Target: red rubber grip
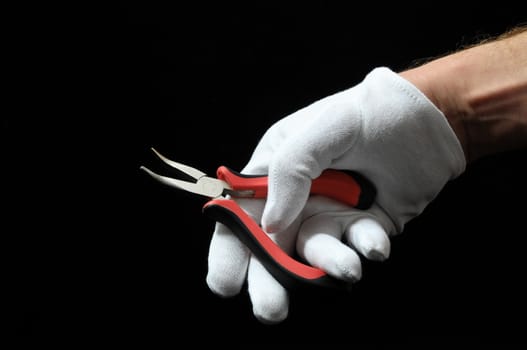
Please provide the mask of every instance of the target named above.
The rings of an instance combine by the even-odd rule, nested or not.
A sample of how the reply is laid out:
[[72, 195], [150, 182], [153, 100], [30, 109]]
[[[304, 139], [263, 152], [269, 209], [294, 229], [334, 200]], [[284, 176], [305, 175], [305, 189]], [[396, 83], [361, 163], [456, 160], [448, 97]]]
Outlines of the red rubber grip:
[[[349, 171], [343, 171], [332, 169], [325, 169], [320, 176], [312, 181], [310, 193], [313, 194], [326, 196], [357, 208], [366, 209], [371, 205], [375, 196], [375, 189], [372, 184], [358, 173]], [[253, 198], [266, 198], [268, 186], [268, 179], [267, 175], [247, 175], [236, 172], [224, 166], [220, 166], [217, 171], [217, 177], [222, 180], [227, 182], [234, 190], [250, 190], [254, 191]]]
[[216, 221], [221, 222], [230, 228], [251, 251], [257, 256], [267, 269], [281, 284], [290, 288], [295, 287], [299, 282], [314, 285], [330, 287], [341, 286], [343, 282], [333, 278], [321, 269], [313, 267], [296, 260], [284, 252], [260, 227], [235, 201], [227, 199], [213, 199], [206, 203], [203, 208], [204, 213], [209, 217]]
[[217, 178], [222, 180], [226, 182], [231, 186], [233, 190], [240, 191], [254, 191], [253, 198], [267, 198], [268, 179], [267, 175], [249, 175], [241, 174], [228, 168], [229, 167], [221, 166], [217, 170]]

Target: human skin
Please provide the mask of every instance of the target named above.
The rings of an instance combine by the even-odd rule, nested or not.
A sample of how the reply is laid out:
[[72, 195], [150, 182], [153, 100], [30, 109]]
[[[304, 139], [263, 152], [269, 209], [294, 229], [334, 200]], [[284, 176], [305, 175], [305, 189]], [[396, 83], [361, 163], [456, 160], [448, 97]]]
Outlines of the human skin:
[[422, 65], [399, 73], [403, 77], [420, 89], [445, 115], [461, 143], [468, 163], [488, 155], [527, 146], [527, 27], [518, 27], [496, 38], [431, 61]]

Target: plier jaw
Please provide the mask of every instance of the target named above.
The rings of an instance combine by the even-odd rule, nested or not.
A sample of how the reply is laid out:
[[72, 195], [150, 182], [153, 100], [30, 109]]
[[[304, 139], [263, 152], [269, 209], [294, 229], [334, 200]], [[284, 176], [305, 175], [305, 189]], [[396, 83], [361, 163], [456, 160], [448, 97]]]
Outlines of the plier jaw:
[[158, 158], [169, 166], [182, 172], [193, 178], [197, 182], [190, 182], [161, 175], [151, 170], [144, 166], [139, 167], [146, 172], [152, 177], [160, 182], [172, 187], [173, 187], [211, 198], [219, 198], [232, 193], [232, 187], [225, 181], [207, 176], [205, 173], [199, 170], [181, 163], [176, 162], [165, 157], [153, 148], [150, 149], [158, 156]]

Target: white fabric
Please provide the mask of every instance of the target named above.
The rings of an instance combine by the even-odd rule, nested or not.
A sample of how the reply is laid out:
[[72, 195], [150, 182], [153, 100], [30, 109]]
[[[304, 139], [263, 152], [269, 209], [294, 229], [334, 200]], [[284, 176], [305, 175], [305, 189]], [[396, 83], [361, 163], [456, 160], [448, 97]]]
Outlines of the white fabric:
[[[322, 99], [280, 120], [267, 130], [242, 173], [250, 174], [269, 174], [269, 191], [267, 200], [242, 200], [239, 204], [252, 215], [289, 252], [296, 246], [297, 252], [310, 263], [341, 279], [355, 281], [361, 278], [360, 259], [356, 252], [370, 259], [382, 260], [388, 257], [390, 248], [389, 235], [400, 233], [408, 221], [420, 214], [448, 182], [463, 172], [466, 164], [461, 145], [445, 117], [416, 87], [386, 67], [380, 67], [371, 71], [362, 82], [351, 88]], [[212, 291], [224, 296], [237, 294], [247, 279], [254, 314], [263, 322], [279, 322], [287, 317], [288, 303], [287, 293], [267, 272], [259, 263], [253, 262], [249, 252], [228, 229], [218, 223], [211, 242], [207, 282]], [[360, 172], [374, 183], [377, 189], [377, 196], [373, 208], [363, 211], [348, 207], [323, 197], [313, 196], [308, 201], [310, 184], [325, 168], [346, 169]]]

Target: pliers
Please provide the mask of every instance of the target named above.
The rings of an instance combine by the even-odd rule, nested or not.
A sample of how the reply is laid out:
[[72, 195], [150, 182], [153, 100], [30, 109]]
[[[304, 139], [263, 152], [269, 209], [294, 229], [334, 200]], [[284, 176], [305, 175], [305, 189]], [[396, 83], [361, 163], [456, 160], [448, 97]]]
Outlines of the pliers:
[[[248, 175], [239, 173], [225, 166], [218, 166], [216, 174], [216, 178], [208, 176], [203, 172], [192, 167], [170, 160], [152, 148], [152, 150], [165, 164], [182, 172], [193, 178], [196, 182], [189, 182], [158, 174], [144, 166], [140, 167], [155, 179], [167, 185], [211, 198], [202, 208], [203, 214], [212, 220], [220, 222], [229, 227], [232, 232], [244, 243], [278, 281], [287, 288], [294, 288], [301, 283], [315, 286], [332, 287], [341, 287], [345, 283], [332, 277], [321, 269], [306, 264], [285, 253], [239, 205], [232, 198], [265, 198], [267, 194], [267, 175]], [[376, 189], [370, 181], [357, 172], [330, 169], [326, 169], [320, 176], [312, 181], [311, 194], [323, 195], [332, 198], [359, 209], [366, 209], [370, 207], [376, 194]]]

